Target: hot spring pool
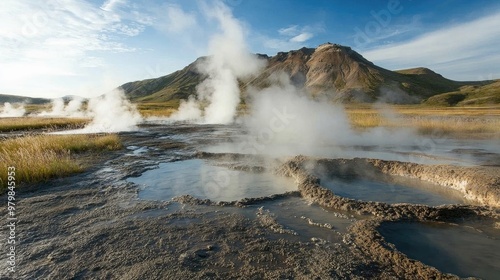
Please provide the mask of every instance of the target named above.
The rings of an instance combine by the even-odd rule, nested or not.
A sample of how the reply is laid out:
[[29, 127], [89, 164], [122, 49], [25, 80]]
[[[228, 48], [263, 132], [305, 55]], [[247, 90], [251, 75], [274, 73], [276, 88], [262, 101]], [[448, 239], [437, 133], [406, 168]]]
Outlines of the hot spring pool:
[[378, 230], [383, 235], [387, 242], [394, 244], [398, 250], [405, 254], [410, 258], [418, 260], [428, 265], [435, 267], [443, 272], [456, 274], [461, 277], [468, 277], [472, 276], [487, 279], [497, 279], [500, 275], [500, 230], [491, 228], [488, 230], [479, 230], [468, 226], [439, 223], [418, 223], [385, 223], [380, 226]]
[[446, 204], [462, 204], [466, 202], [458, 191], [450, 190], [440, 186], [415, 179], [403, 178], [389, 182], [378, 181], [359, 178], [355, 179], [333, 178], [326, 175], [319, 175], [321, 185], [331, 190], [337, 195], [348, 198], [367, 201], [372, 201], [383, 202], [391, 204], [398, 203], [405, 203], [422, 204], [432, 206], [436, 206]]
[[245, 198], [250, 198], [263, 197], [297, 190], [296, 186], [293, 181], [267, 173], [255, 173], [233, 170], [223, 167], [212, 165], [203, 160], [197, 159], [178, 161], [159, 164], [158, 168], [144, 172], [141, 176], [126, 179], [130, 182], [140, 185], [141, 189], [139, 193], [139, 198], [149, 200], [169, 200], [176, 196], [183, 195], [190, 195], [197, 198], [204, 199], [209, 199], [215, 201], [233, 201]]

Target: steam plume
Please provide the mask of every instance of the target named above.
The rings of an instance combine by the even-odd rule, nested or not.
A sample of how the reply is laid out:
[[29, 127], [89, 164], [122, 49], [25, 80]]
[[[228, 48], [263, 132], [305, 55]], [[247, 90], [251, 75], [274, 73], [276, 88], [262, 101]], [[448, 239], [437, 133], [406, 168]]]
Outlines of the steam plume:
[[[254, 55], [250, 53], [246, 45], [244, 31], [240, 22], [234, 18], [229, 8], [220, 2], [216, 2], [214, 8], [202, 7], [209, 19], [216, 19], [222, 32], [212, 37], [209, 44], [209, 56], [197, 65], [199, 71], [208, 78], [197, 87], [197, 100], [191, 99], [182, 103], [177, 114], [173, 116], [172, 120], [191, 120], [203, 116], [202, 122], [214, 124], [227, 124], [233, 122], [237, 112], [237, 107], [240, 101], [240, 92], [238, 82], [238, 78], [243, 78], [251, 76], [257, 73], [264, 66], [264, 62], [260, 60]], [[202, 114], [200, 108], [199, 102], [206, 102], [208, 105]]]
[[45, 117], [84, 117], [87, 115], [82, 111], [83, 98], [74, 96], [66, 106], [62, 98], [53, 99], [51, 103], [51, 111], [43, 111], [36, 116]]
[[243, 123], [248, 133], [248, 137], [238, 149], [245, 153], [271, 154], [276, 156], [303, 154], [318, 156], [325, 156], [325, 152], [334, 157], [337, 152], [341, 152], [343, 146], [364, 145], [390, 146], [397, 145], [410, 145], [414, 139], [413, 132], [408, 130], [388, 131], [383, 128], [377, 128], [361, 132], [354, 130], [351, 126], [348, 118], [342, 106], [325, 101], [314, 100], [305, 92], [296, 88], [286, 74], [272, 76], [269, 82], [273, 85], [263, 90], [249, 93], [252, 98], [249, 102], [250, 114], [243, 118]]
[[92, 117], [91, 123], [79, 132], [84, 133], [109, 132], [115, 132], [135, 130], [137, 126], [142, 120], [141, 116], [134, 105], [129, 102], [122, 91], [118, 90], [115, 90], [106, 94], [89, 100], [88, 107], [88, 115]]
[[0, 109], [0, 117], [23, 117], [26, 111], [24, 107], [24, 104], [18, 104], [17, 106], [13, 106], [11, 103], [7, 102], [5, 102], [3, 106], [4, 107]]

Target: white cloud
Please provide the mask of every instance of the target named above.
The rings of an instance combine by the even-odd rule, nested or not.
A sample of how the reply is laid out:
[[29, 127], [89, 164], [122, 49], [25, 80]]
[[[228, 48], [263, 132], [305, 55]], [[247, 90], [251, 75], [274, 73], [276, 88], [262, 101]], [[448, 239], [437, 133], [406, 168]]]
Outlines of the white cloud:
[[298, 27], [297, 25], [293, 25], [286, 28], [282, 28], [278, 30], [278, 32], [280, 35], [289, 36], [294, 36], [299, 33], [301, 32], [299, 30], [298, 32]]
[[500, 53], [498, 49], [500, 42], [500, 12], [468, 22], [462, 23], [426, 33], [419, 37], [408, 41], [391, 45], [380, 46], [372, 50], [362, 52], [363, 56], [375, 63], [390, 69], [397, 69], [421, 66], [428, 67], [450, 78], [460, 80], [477, 79], [478, 76], [491, 76], [492, 71], [498, 72], [498, 64], [500, 60]]
[[[124, 38], [138, 35], [145, 29], [145, 25], [137, 20], [141, 14], [124, 12], [130, 8], [125, 0], [108, 0], [100, 7], [88, 2], [79, 0], [53, 1], [38, 2], [27, 0], [3, 0], [0, 12], [0, 62], [2, 66], [0, 70], [0, 93], [27, 94], [40, 97], [42, 93], [32, 92], [33, 85], [27, 85], [31, 82], [47, 80], [61, 81], [66, 76], [73, 76], [81, 74], [82, 68], [100, 66], [104, 65], [103, 60], [89, 52], [101, 52], [114, 53], [135, 51], [136, 49], [128, 46], [122, 42]], [[51, 91], [53, 96], [57, 94], [62, 95], [68, 94], [63, 92], [55, 93]], [[93, 58], [87, 60], [88, 55]]]
[[298, 43], [304, 42], [308, 40], [313, 37], [313, 34], [312, 34], [308, 32], [304, 32], [290, 39], [291, 42], [300, 42]]
[[123, 4], [127, 1], [121, 0], [107, 0], [100, 8], [103, 10], [108, 11], [110, 12], [115, 10], [115, 8], [121, 4]]
[[279, 35], [278, 37], [259, 36], [262, 43], [264, 47], [269, 49], [282, 51], [303, 47], [305, 42], [309, 40], [314, 37], [314, 33], [323, 31], [323, 29], [320, 25], [313, 27], [308, 25], [304, 26], [292, 25], [287, 27], [282, 28], [277, 31]]

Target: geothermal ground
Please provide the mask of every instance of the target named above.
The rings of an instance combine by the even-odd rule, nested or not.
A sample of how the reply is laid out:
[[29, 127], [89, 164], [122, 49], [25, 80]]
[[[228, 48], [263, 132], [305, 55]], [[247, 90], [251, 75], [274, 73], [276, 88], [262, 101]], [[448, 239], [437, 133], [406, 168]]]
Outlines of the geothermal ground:
[[[500, 186], [499, 145], [493, 141], [440, 139], [428, 151], [417, 144], [400, 146], [348, 145], [318, 147], [302, 156], [281, 150], [260, 152], [258, 143], [245, 142], [246, 133], [240, 126], [182, 125], [143, 125], [138, 131], [120, 134], [126, 149], [94, 159], [93, 167], [85, 173], [32, 186], [17, 194], [17, 272], [0, 278], [37, 279], [226, 279], [232, 278], [249, 279], [397, 279], [478, 277], [491, 280], [500, 275]], [[242, 153], [241, 145], [253, 145], [254, 152]], [[7, 271], [6, 262], [0, 262], [0, 271]], [[1, 255], [6, 256], [8, 248], [1, 246]]]

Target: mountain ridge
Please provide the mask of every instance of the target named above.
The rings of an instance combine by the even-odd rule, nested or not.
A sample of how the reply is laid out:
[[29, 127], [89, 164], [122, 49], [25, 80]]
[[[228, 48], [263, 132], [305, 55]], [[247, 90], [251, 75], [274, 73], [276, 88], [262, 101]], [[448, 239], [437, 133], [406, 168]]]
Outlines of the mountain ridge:
[[[250, 86], [257, 88], [263, 88], [269, 85], [269, 78], [272, 74], [282, 72], [287, 74], [294, 85], [305, 90], [314, 97], [319, 97], [341, 103], [373, 102], [380, 101], [384, 102], [405, 104], [420, 103], [436, 95], [459, 91], [463, 86], [482, 86], [488, 84], [488, 81], [468, 82], [461, 82], [448, 79], [430, 69], [422, 67], [392, 71], [376, 65], [349, 47], [331, 43], [327, 43], [314, 48], [302, 48], [285, 52], [279, 52], [273, 56], [262, 54], [255, 54], [258, 58], [266, 60], [267, 64], [264, 70], [251, 79], [239, 81], [244, 95], [245, 87]], [[159, 102], [180, 99], [187, 99], [189, 95], [196, 94], [196, 87], [205, 77], [197, 71], [196, 65], [207, 57], [201, 57], [182, 69], [158, 78], [126, 83], [120, 87], [131, 100], [137, 102]]]
[[[239, 80], [242, 101], [245, 101], [247, 90], [253, 88], [261, 89], [271, 85], [271, 76], [280, 73], [285, 73], [296, 87], [303, 89], [314, 98], [319, 98], [344, 103], [367, 103], [380, 102], [400, 104], [422, 104], [444, 106], [484, 104], [500, 104], [500, 80], [474, 81], [465, 82], [448, 79], [430, 69], [423, 67], [404, 69], [392, 71], [376, 65], [349, 47], [330, 43], [326, 43], [314, 48], [302, 48], [285, 52], [279, 52], [275, 55], [255, 54], [258, 59], [266, 60], [266, 67], [254, 76], [250, 78]], [[196, 94], [196, 87], [207, 77], [198, 71], [197, 65], [209, 58], [202, 56], [183, 68], [172, 73], [156, 78], [133, 81], [118, 86], [133, 103], [158, 103], [174, 101], [178, 104], [178, 100], [185, 99]], [[0, 102], [41, 104], [50, 102], [50, 99], [0, 94]]]
[[14, 95], [6, 94], [0, 94], [0, 105], [1, 105], [6, 102], [13, 103], [19, 103], [36, 104], [40, 104], [49, 103], [51, 99], [45, 98], [39, 98], [23, 96]]

